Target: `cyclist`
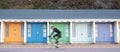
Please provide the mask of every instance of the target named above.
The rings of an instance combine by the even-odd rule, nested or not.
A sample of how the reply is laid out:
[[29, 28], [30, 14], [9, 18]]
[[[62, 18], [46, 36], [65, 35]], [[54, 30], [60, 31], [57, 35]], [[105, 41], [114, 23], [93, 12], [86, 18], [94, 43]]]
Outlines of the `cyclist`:
[[[54, 31], [50, 34], [49, 38], [51, 38], [52, 35], [55, 40], [56, 40], [55, 44], [58, 44], [59, 42], [60, 37], [61, 39], [61, 31], [56, 28], [53, 26], [49, 27]], [[54, 32], [58, 33], [54, 35]], [[57, 45], [56, 48], [58, 48]]]

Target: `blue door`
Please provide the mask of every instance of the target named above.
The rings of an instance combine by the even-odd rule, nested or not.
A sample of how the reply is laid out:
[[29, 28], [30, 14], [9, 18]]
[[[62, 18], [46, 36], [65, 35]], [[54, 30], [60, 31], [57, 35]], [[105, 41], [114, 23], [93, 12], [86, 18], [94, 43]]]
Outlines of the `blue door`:
[[96, 35], [96, 41], [99, 42], [113, 42], [114, 41], [113, 30], [113, 25], [110, 23], [97, 23], [96, 25], [97, 27], [96, 32], [97, 30]]
[[45, 37], [47, 36], [46, 33], [47, 35], [46, 31], [47, 33], [46, 24], [44, 23], [28, 23], [27, 28], [28, 28], [27, 33], [28, 31], [27, 36], [27, 43], [46, 43], [47, 42], [47, 38]]

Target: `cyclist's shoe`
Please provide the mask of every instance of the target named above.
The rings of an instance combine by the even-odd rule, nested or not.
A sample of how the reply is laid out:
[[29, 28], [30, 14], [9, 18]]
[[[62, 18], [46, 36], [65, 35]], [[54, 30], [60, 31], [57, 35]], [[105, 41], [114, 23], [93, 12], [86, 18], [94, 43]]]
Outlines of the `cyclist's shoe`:
[[57, 46], [55, 46], [55, 48], [60, 48]]

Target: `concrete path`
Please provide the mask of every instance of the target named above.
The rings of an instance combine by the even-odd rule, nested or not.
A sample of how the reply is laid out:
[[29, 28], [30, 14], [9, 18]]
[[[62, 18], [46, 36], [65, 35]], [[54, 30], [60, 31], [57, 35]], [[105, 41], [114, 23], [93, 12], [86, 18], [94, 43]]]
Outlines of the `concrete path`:
[[120, 52], [120, 48], [74, 48], [60, 49], [54, 49], [40, 48], [2, 48], [1, 47], [0, 52]]
[[[62, 45], [63, 46], [60, 45], [61, 48], [120, 48], [120, 44], [113, 44], [105, 43], [103, 44], [74, 44]], [[53, 47], [53, 45], [43, 44], [28, 44], [24, 45], [20, 44], [0, 44], [0, 48], [44, 48]]]

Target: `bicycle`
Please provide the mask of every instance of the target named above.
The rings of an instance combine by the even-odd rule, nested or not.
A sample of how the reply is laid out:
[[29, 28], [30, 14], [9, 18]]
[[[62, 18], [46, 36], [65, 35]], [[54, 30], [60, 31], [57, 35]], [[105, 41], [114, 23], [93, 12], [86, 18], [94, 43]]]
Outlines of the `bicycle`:
[[69, 43], [65, 43], [64, 40], [63, 41], [60, 37], [59, 42], [58, 44], [55, 43], [55, 39], [52, 37], [50, 37], [48, 41], [49, 41], [49, 45], [48, 43], [49, 46], [47, 48], [52, 49], [56, 48], [54, 49], [66, 49], [66, 47], [68, 44]]

